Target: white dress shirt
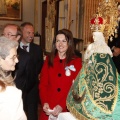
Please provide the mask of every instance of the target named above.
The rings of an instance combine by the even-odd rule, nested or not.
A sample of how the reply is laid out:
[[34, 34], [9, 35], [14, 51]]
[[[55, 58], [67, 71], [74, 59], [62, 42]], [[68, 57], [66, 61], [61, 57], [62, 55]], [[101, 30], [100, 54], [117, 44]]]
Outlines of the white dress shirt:
[[23, 49], [23, 46], [28, 46], [26, 50], [27, 50], [28, 53], [29, 51], [30, 44], [29, 43], [27, 44], [23, 44], [21, 41], [20, 44], [20, 48]]

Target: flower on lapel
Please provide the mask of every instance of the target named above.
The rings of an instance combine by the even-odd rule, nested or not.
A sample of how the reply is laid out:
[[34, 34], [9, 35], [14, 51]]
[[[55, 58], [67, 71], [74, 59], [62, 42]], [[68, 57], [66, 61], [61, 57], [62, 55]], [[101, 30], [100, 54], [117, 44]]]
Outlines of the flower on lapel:
[[[71, 75], [71, 71], [76, 71], [76, 69], [75, 68], [74, 65], [67, 66], [65, 67], [65, 74], [66, 76], [70, 76]], [[70, 71], [70, 70], [72, 70]]]

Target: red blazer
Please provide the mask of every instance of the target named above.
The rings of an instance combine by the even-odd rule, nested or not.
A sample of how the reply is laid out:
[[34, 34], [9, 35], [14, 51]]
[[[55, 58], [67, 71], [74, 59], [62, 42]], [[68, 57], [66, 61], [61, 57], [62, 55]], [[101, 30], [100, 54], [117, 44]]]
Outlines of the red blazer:
[[[45, 61], [41, 72], [39, 88], [40, 94], [40, 98], [42, 105], [47, 102], [52, 110], [56, 105], [60, 105], [63, 109], [63, 111], [66, 111], [66, 99], [70, 88], [72, 84], [72, 82], [76, 77], [82, 66], [82, 62], [81, 58], [76, 57], [72, 59], [72, 61], [66, 66], [74, 65], [76, 71], [71, 71], [71, 75], [70, 76], [66, 76], [65, 73], [65, 68], [64, 63], [65, 65], [65, 59], [61, 60], [60, 59], [57, 55], [54, 59], [54, 63], [53, 67], [48, 67], [48, 57]], [[42, 119], [40, 120], [45, 120], [41, 117]]]

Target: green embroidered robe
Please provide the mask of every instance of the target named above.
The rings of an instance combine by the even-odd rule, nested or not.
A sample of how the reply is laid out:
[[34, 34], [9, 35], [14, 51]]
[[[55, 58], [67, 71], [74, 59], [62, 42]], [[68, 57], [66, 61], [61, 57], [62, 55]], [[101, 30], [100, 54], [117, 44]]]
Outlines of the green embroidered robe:
[[79, 120], [120, 120], [120, 77], [118, 74], [115, 66], [110, 55], [109, 54], [95, 53], [94, 53], [86, 63], [84, 63], [82, 68], [75, 80], [69, 92], [67, 99], [67, 107], [70, 112]]

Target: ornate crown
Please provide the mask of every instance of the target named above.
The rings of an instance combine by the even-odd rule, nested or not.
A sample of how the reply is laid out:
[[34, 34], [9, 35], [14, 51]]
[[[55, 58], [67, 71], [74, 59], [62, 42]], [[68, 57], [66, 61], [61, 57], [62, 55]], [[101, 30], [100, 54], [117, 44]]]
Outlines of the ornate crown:
[[90, 25], [92, 31], [98, 31], [103, 32], [105, 27], [105, 21], [103, 17], [101, 15], [97, 14], [96, 14], [94, 18], [92, 18], [90, 22], [91, 23], [91, 27]]
[[97, 13], [94, 18], [91, 19], [91, 30], [94, 31], [99, 31], [103, 32], [105, 37], [106, 41], [110, 38], [111, 39], [114, 35], [115, 37], [117, 33], [117, 29], [116, 29], [118, 25], [118, 13], [117, 2], [114, 1], [116, 0], [102, 0], [101, 4], [100, 2], [99, 5], [97, 9]]

